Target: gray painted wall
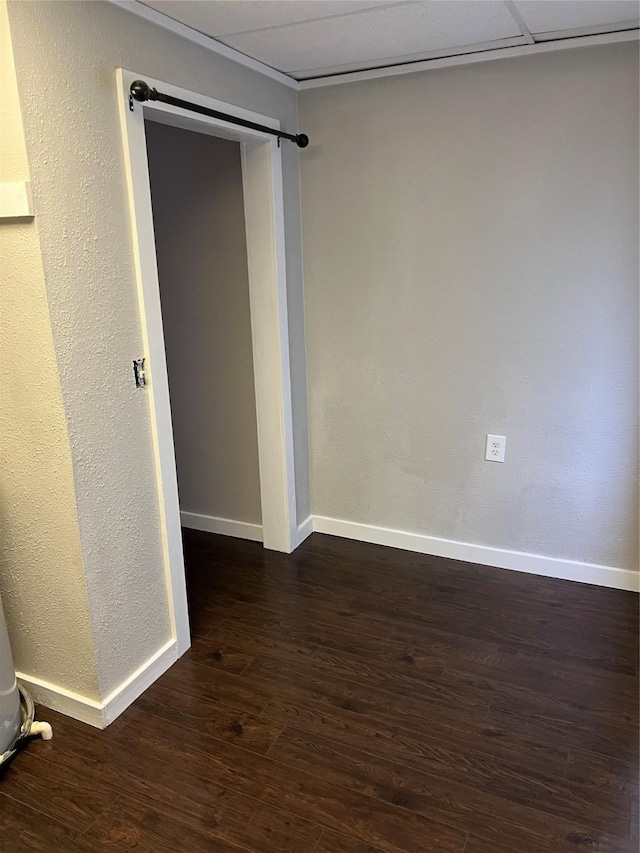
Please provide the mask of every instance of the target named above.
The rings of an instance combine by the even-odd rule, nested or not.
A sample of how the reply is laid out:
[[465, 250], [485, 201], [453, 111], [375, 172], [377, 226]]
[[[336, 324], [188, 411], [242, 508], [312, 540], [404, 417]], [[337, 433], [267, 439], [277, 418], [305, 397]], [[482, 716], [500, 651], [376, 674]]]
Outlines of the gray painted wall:
[[147, 121], [146, 132], [156, 245], [181, 510], [259, 524], [261, 520], [256, 411], [253, 369], [246, 239], [240, 149], [239, 143]]
[[[83, 561], [81, 551], [71, 454], [52, 335], [37, 220], [0, 222], [0, 483], [0, 587], [16, 669], [31, 680], [47, 681], [93, 699], [100, 698]], [[5, 4], [0, 1], [0, 182], [26, 181], [30, 178]]]
[[[301, 160], [313, 513], [486, 545], [638, 570], [638, 46], [626, 44], [569, 51], [305, 91], [299, 97], [300, 125], [313, 141]], [[507, 435], [506, 464], [483, 462], [485, 433]]]
[[[101, 698], [107, 696], [169, 640], [169, 624], [147, 394], [134, 389], [131, 360], [143, 354], [115, 76], [118, 66], [281, 119], [286, 130], [298, 127], [295, 91], [148, 22], [110, 3], [79, 2], [9, 2], [9, 17], [55, 349], [69, 439], [77, 501], [77, 515]], [[292, 376], [298, 517], [303, 521], [309, 513], [308, 472], [306, 462], [306, 398], [297, 147], [283, 146], [284, 204], [290, 343], [295, 368]], [[52, 598], [51, 589], [63, 590], [62, 571], [40, 590], [27, 589], [24, 594]]]

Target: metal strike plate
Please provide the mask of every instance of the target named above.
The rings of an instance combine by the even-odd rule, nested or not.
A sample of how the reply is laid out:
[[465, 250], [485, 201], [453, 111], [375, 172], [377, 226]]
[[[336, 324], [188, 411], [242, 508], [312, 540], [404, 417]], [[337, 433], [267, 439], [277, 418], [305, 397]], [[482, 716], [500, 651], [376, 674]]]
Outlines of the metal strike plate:
[[133, 361], [133, 365], [135, 384], [137, 388], [145, 388], [147, 384], [145, 368], [145, 358], [141, 358]]

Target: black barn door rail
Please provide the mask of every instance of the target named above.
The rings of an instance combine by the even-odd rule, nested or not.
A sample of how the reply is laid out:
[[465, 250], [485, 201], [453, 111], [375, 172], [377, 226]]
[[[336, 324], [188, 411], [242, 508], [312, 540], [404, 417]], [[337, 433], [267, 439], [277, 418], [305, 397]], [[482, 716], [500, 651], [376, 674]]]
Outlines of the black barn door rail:
[[300, 149], [307, 147], [310, 139], [304, 134], [291, 134], [278, 130], [197, 104], [164, 94], [151, 87], [143, 80], [135, 80], [130, 87], [130, 106], [133, 110], [133, 99], [139, 102], [144, 102], [149, 100], [158, 101], [200, 114], [223, 120], [233, 124], [267, 133], [276, 136], [279, 140], [283, 138], [295, 142]]

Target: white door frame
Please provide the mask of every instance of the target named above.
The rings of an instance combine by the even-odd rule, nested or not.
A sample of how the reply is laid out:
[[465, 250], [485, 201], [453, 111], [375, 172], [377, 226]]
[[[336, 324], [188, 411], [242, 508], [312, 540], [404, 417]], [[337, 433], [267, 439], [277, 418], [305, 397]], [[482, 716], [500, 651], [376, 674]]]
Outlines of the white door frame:
[[281, 151], [274, 136], [154, 101], [129, 105], [129, 86], [137, 78], [167, 94], [279, 130], [280, 121], [162, 82], [144, 74], [117, 69], [120, 118], [128, 189], [134, 257], [142, 328], [166, 576], [173, 633], [181, 655], [190, 645], [189, 629], [175, 458], [154, 234], [144, 118], [241, 142], [243, 185], [247, 242], [263, 533], [264, 548], [290, 553], [296, 543], [296, 504], [286, 288], [285, 243]]

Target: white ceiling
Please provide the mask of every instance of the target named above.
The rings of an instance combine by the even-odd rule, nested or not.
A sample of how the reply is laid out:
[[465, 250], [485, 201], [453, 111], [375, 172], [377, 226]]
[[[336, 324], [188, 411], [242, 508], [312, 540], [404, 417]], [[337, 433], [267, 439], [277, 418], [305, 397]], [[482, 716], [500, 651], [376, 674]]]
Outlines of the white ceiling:
[[595, 33], [638, 27], [640, 4], [637, 0], [500, 0], [363, 0], [144, 0], [146, 5], [220, 42], [297, 79], [306, 79], [360, 69], [376, 68], [406, 62]]

